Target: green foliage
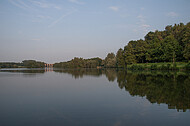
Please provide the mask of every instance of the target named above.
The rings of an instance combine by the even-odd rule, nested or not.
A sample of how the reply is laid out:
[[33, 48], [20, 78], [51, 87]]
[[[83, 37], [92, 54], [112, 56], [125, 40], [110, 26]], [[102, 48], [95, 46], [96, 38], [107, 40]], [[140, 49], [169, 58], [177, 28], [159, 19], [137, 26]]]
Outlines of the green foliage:
[[[160, 31], [156, 30], [155, 32], [149, 32], [144, 38], [146, 39], [142, 40], [142, 39], [134, 41], [129, 41], [127, 45], [122, 50], [121, 48], [117, 51], [116, 55], [116, 57], [114, 53], [108, 53], [108, 54], [105, 59], [95, 58], [88, 59], [78, 58], [76, 57], [70, 61], [57, 63], [54, 64], [54, 67], [63, 68], [95, 68], [100, 67], [113, 68], [117, 67], [118, 68], [127, 68], [127, 65], [129, 65], [128, 69], [129, 68], [137, 70], [144, 69], [148, 69], [157, 70], [155, 69], [164, 70], [168, 70], [189, 69], [188, 66], [179, 65], [177, 66], [176, 62], [190, 61], [190, 22], [185, 25], [183, 23], [177, 24], [173, 25], [175, 26], [170, 25], [166, 26], [164, 31]], [[0, 68], [16, 68], [20, 67], [35, 68], [40, 68], [44, 67], [44, 63], [42, 62], [38, 62], [34, 60], [26, 60], [21, 63], [0, 63]], [[133, 65], [131, 64], [142, 63], [159, 63], [161, 62], [166, 62], [169, 64], [155, 65]], [[172, 65], [167, 62], [173, 62], [173, 65]]]
[[183, 55], [185, 58], [185, 59], [190, 60], [190, 21], [189, 24], [188, 22], [186, 26], [185, 26], [183, 34], [181, 35], [182, 37], [181, 42], [184, 48]]
[[[134, 41], [129, 41], [127, 45], [126, 45], [123, 50], [121, 47], [118, 51], [117, 50], [116, 57], [114, 53], [108, 53], [105, 59], [103, 60], [99, 58], [85, 59], [79, 58], [75, 58], [70, 61], [66, 62], [55, 63], [53, 67], [70, 68], [94, 68], [98, 67], [113, 68], [117, 67], [118, 68], [127, 68], [137, 70], [143, 70], [147, 69], [156, 70], [174, 70], [183, 69], [186, 67], [179, 65], [181, 66], [177, 66], [176, 62], [181, 62], [186, 60], [190, 60], [190, 22], [185, 25], [182, 23], [179, 24], [175, 24], [173, 27], [172, 25], [166, 26], [164, 31], [160, 31], [156, 30], [155, 32], [149, 32], [144, 38], [146, 39], [142, 40], [142, 39]], [[166, 62], [166, 64], [144, 65], [134, 65], [132, 64], [141, 63], [159, 63], [161, 62]], [[173, 65], [172, 65], [168, 62], [173, 62]], [[129, 67], [126, 66], [128, 65]]]
[[172, 61], [174, 62], [176, 57], [176, 53], [177, 55], [181, 50], [180, 51], [180, 46], [176, 39], [175, 39], [173, 35], [168, 35], [170, 36], [167, 36], [164, 40], [162, 44], [162, 50], [163, 52], [162, 59], [167, 62]]
[[142, 39], [138, 40], [137, 40], [134, 48], [135, 52], [136, 59], [138, 63], [144, 63], [146, 59], [145, 53], [146, 55], [147, 42], [142, 40]]
[[22, 63], [7, 62], [0, 63], [0, 68], [43, 68], [45, 63], [43, 62], [41, 62], [33, 60], [25, 60], [23, 61], [22, 62]]
[[184, 57], [188, 60], [190, 60], [190, 42], [186, 44], [184, 50]]
[[[175, 24], [174, 26], [170, 25], [166, 27], [164, 31], [160, 31], [150, 32], [145, 36], [145, 40], [141, 40], [131, 41], [124, 47], [123, 53], [123, 58], [121, 57], [122, 55], [120, 55], [116, 56], [120, 58], [117, 59], [122, 59], [121, 61], [124, 59], [124, 63], [122, 61], [122, 65], [118, 65], [121, 66], [124, 64], [129, 64], [142, 63], [149, 62], [153, 63], [158, 62], [173, 62], [173, 65], [177, 60], [177, 62], [186, 60], [190, 60], [190, 22], [185, 25], [182, 23], [179, 24]], [[171, 69], [171, 68], [175, 69], [178, 67], [172, 66], [161, 66], [160, 69]], [[122, 52], [122, 49], [118, 50]], [[154, 66], [153, 69], [155, 69]]]
[[156, 64], [152, 64], [151, 66], [151, 70], [157, 70], [158, 68]]
[[190, 61], [185, 67], [186, 70], [190, 70]]
[[132, 66], [127, 69], [134, 70], [144, 70], [146, 68], [144, 66], [140, 65], [133, 64]]
[[124, 47], [124, 54], [125, 64], [132, 64], [137, 62], [136, 59], [135, 53], [132, 43], [133, 45], [133, 41], [130, 41], [127, 46]]
[[75, 58], [69, 61], [65, 62], [56, 63], [55, 62], [54, 67], [59, 68], [97, 68], [97, 66], [101, 66], [102, 64], [102, 59], [98, 58], [99, 57], [95, 58], [87, 59], [79, 58], [75, 57]]
[[9, 62], [1, 62], [0, 64], [0, 68], [19, 68], [23, 67], [23, 64], [19, 63]]
[[103, 67], [112, 68], [116, 67], [116, 57], [114, 53], [108, 53], [107, 57], [105, 59], [105, 66]]
[[160, 68], [158, 69], [163, 70], [168, 70], [168, 69], [167, 65], [162, 64]]
[[23, 66], [27, 68], [44, 68], [45, 67], [45, 63], [43, 62], [41, 62], [33, 60], [26, 60], [22, 61]]
[[179, 68], [177, 66], [176, 61], [171, 68], [173, 70], [179, 70]]
[[167, 68], [168, 70], [171, 69], [171, 64], [167, 64]]
[[116, 57], [116, 66], [119, 68], [123, 67], [124, 69], [125, 65], [124, 52], [124, 50], [120, 48], [117, 52]]

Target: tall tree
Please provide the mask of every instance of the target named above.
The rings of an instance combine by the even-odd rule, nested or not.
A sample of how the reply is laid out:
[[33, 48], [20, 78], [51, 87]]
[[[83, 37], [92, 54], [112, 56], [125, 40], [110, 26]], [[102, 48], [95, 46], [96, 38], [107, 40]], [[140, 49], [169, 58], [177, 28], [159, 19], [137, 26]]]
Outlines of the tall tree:
[[162, 58], [165, 59], [163, 60], [168, 62], [169, 61], [173, 61], [174, 64], [176, 57], [176, 56], [180, 50], [180, 46], [178, 42], [174, 37], [173, 35], [170, 35], [164, 39], [162, 47], [163, 51], [163, 55]]
[[186, 58], [184, 59], [190, 60], [190, 22], [188, 23], [187, 23], [186, 27], [185, 27], [182, 41], [184, 43], [184, 47], [183, 56]]
[[130, 41], [127, 46], [124, 47], [124, 54], [125, 60], [125, 64], [132, 64], [137, 62], [136, 59], [134, 52], [135, 53], [133, 46], [132, 48], [132, 43], [135, 41]]
[[117, 52], [116, 57], [116, 63], [117, 67], [121, 68], [119, 67], [125, 67], [125, 62], [124, 53], [123, 55], [124, 51], [121, 47]]
[[135, 50], [135, 54], [137, 62], [140, 63], [144, 63], [146, 60], [146, 55], [145, 55], [147, 50], [145, 49], [147, 49], [147, 45], [146, 41], [145, 41], [141, 39], [136, 41], [136, 45], [134, 49]]
[[116, 67], [116, 58], [114, 53], [108, 53], [107, 57], [105, 59], [105, 66], [110, 68], [115, 67]]

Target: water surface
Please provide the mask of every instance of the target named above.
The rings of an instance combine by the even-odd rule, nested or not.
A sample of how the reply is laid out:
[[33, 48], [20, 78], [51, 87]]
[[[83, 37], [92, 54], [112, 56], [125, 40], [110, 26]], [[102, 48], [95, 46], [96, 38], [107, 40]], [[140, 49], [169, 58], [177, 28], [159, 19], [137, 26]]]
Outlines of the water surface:
[[153, 126], [186, 126], [190, 125], [190, 78], [189, 73], [181, 72], [173, 72], [165, 71], [167, 72], [155, 71], [143, 72], [127, 71], [111, 69], [102, 70], [98, 69], [73, 69], [69, 70], [51, 69], [9, 69], [0, 71], [0, 125], [5, 126], [16, 126], [14, 125], [23, 126], [64, 126], [113, 126], [140, 125]]

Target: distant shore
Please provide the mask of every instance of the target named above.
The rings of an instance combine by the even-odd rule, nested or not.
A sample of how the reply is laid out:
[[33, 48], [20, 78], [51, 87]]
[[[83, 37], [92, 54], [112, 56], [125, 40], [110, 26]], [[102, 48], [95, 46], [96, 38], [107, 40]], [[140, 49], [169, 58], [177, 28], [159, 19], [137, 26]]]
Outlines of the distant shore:
[[[121, 67], [106, 67], [102, 66], [92, 67], [93, 68], [101, 69], [108, 68], [118, 69], [119, 68], [119, 69], [134, 70], [190, 70], [190, 61], [189, 63], [185, 62], [177, 62], [174, 64], [171, 62], [161, 62], [159, 63], [139, 63], [127, 65], [127, 67], [125, 68]], [[4, 62], [4, 67], [1, 66], [0, 69], [15, 68], [22, 68], [20, 69], [27, 68], [46, 68], [44, 64], [44, 66], [41, 65], [40, 67], [35, 66], [37, 67], [30, 67], [22, 66], [18, 65], [18, 62], [17, 65], [13, 65], [11, 66], [9, 62], [5, 63]], [[72, 68], [70, 69], [74, 69], [87, 68], [85, 67], [79, 67], [81, 68], [75, 67], [77, 68]], [[63, 68], [61, 67], [51, 67], [54, 68]], [[64, 69], [67, 69], [65, 66]], [[11, 64], [15, 64], [13, 63], [11, 63]]]

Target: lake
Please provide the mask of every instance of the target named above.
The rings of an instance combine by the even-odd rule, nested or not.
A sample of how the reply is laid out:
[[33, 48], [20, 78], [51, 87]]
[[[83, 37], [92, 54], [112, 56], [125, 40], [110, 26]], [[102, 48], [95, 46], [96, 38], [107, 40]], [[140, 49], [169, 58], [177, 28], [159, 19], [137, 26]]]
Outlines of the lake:
[[190, 126], [190, 76], [189, 72], [153, 71], [127, 71], [112, 69], [72, 69], [68, 70], [62, 69], [51, 69], [4, 69], [0, 70], [0, 126], [79, 126], [134, 126], [138, 125], [149, 126]]

